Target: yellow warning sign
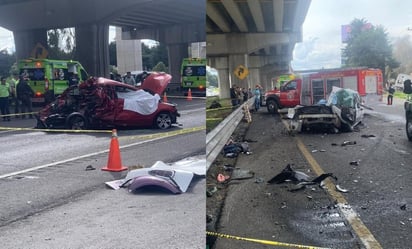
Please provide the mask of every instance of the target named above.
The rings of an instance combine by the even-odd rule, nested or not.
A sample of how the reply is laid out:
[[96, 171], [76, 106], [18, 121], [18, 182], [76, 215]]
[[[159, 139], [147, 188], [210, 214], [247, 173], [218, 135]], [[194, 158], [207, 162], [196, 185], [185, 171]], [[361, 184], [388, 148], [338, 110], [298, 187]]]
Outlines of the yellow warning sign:
[[249, 73], [248, 69], [244, 66], [243, 65], [239, 65], [234, 71], [235, 76], [241, 80], [245, 79], [248, 75]]
[[43, 44], [37, 43], [35, 47], [33, 49], [31, 53], [31, 57], [34, 58], [43, 59], [47, 58], [48, 54], [48, 53], [47, 49], [42, 45]]

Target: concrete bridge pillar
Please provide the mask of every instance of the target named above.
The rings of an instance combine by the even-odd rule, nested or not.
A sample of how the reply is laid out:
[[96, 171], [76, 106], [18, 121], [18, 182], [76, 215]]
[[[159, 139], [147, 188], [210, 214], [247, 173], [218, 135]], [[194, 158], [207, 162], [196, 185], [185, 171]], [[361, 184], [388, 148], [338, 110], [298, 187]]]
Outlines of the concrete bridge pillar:
[[228, 66], [228, 58], [226, 57], [211, 57], [213, 58], [208, 58], [208, 65], [214, 68], [218, 71], [219, 77], [219, 97], [222, 98], [229, 98], [230, 96], [230, 78]]
[[89, 25], [79, 26], [75, 27], [76, 41], [76, 60], [80, 61], [80, 62], [89, 74], [89, 75], [99, 77], [104, 77], [109, 78], [109, 51], [108, 47], [109, 35], [109, 25], [93, 24]]
[[249, 88], [250, 82], [250, 71], [249, 71], [249, 75], [243, 79], [239, 79], [236, 74], [235, 70], [240, 66], [246, 67], [249, 70], [249, 61], [248, 63], [249, 56], [246, 54], [231, 54], [228, 56], [229, 74], [230, 80], [231, 84], [230, 84], [229, 88], [234, 85], [235, 85], [242, 88]]
[[19, 31], [15, 31], [13, 32], [15, 44], [16, 52], [17, 59], [25, 59], [31, 57], [31, 53], [35, 47], [37, 43], [40, 43], [43, 47], [47, 49], [47, 30], [45, 29], [37, 29], [35, 30]]
[[176, 44], [167, 44], [168, 52], [168, 59], [169, 71], [172, 76], [171, 84], [172, 83], [178, 84], [180, 85], [181, 78], [180, 73], [181, 65], [183, 58], [187, 58], [189, 55], [188, 51], [188, 47], [189, 47], [187, 43], [180, 43]]

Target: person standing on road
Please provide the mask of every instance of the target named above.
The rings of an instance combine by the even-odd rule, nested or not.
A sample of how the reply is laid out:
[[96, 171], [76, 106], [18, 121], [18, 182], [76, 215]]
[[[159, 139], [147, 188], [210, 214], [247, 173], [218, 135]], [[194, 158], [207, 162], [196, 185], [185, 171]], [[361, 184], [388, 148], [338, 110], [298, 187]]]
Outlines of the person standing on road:
[[124, 83], [134, 86], [136, 85], [136, 84], [135, 80], [131, 74], [131, 72], [127, 72], [127, 73], [124, 79]]
[[392, 83], [390, 83], [388, 91], [387, 101], [387, 105], [392, 105], [393, 101], [393, 96], [395, 92], [394, 84]]
[[[14, 105], [14, 112], [15, 114], [19, 113], [19, 108], [20, 104], [18, 99], [17, 96], [16, 88], [19, 82], [19, 79], [18, 74], [13, 74], [13, 75], [9, 82], [10, 88], [11, 104]], [[16, 116], [17, 119], [20, 116]]]
[[247, 88], [243, 88], [242, 90], [243, 96], [243, 102], [246, 102], [248, 99], [248, 92]]
[[237, 99], [237, 105], [240, 105], [242, 103], [243, 97], [242, 89], [243, 88], [237, 87], [236, 91]]
[[34, 96], [34, 92], [27, 82], [26, 77], [25, 79], [23, 75], [20, 78], [19, 85], [18, 83], [16, 90], [18, 98], [21, 102], [21, 108], [22, 114], [23, 112], [22, 118], [26, 118], [24, 113], [27, 111], [30, 113], [28, 117], [33, 118], [32, 111], [32, 102], [31, 98]]
[[230, 95], [232, 106], [233, 107], [237, 106], [237, 98], [236, 87], [234, 84], [231, 89], [230, 87]]
[[10, 117], [9, 115], [10, 113], [9, 108], [9, 104], [10, 88], [9, 83], [6, 82], [6, 78], [5, 77], [1, 77], [0, 90], [0, 105], [1, 113], [3, 116], [3, 121], [10, 121]]
[[255, 106], [255, 111], [258, 111], [260, 107], [261, 90], [261, 86], [258, 84], [257, 83], [254, 91], [255, 101], [254, 100]]

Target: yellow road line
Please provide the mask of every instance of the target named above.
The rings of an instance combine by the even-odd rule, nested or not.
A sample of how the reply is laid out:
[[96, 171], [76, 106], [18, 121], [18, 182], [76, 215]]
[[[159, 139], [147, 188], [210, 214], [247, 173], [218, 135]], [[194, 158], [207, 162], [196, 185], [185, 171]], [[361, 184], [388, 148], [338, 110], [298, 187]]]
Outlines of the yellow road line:
[[207, 235], [219, 237], [224, 238], [233, 239], [237, 240], [253, 242], [261, 244], [277, 246], [289, 247], [305, 249], [325, 249], [327, 248], [320, 247], [301, 245], [288, 243], [273, 241], [257, 239], [249, 238], [242, 237], [225, 234], [218, 233], [214, 232], [211, 232], [207, 231], [206, 233]]
[[[340, 209], [351, 226], [362, 242], [366, 248], [375, 249], [381, 249], [382, 247], [356, 213], [351, 207], [347, 205], [347, 201], [343, 195], [335, 190], [336, 187], [329, 179], [325, 181], [328, 193], [336, 200]], [[296, 142], [297, 140], [297, 145], [303, 155], [311, 166], [314, 172], [318, 175], [325, 173], [321, 167], [307, 149], [303, 143], [299, 138], [295, 137]]]
[[[199, 127], [189, 128], [171, 132], [161, 133], [151, 135], [147, 135], [137, 136], [136, 137], [149, 140], [145, 141], [141, 141], [131, 144], [124, 145], [120, 146], [120, 150], [121, 149], [127, 148], [139, 145], [149, 142], [154, 141], [168, 137], [177, 136], [175, 135], [185, 134], [198, 131], [205, 130], [206, 128], [204, 125]], [[50, 163], [45, 165], [36, 166], [31, 168], [22, 170], [15, 172], [9, 173], [2, 175], [0, 175], [0, 179], [2, 179], [13, 176], [18, 175], [36, 170], [45, 168], [76, 160], [98, 155], [109, 152], [109, 149], [100, 151], [93, 153], [87, 154], [64, 160], [57, 162]], [[121, 138], [128, 138], [126, 137], [118, 137]]]

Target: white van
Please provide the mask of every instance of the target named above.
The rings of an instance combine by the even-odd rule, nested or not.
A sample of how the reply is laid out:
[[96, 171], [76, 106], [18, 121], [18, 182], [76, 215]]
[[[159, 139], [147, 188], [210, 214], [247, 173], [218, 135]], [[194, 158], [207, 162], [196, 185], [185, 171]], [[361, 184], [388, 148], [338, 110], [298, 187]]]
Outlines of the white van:
[[412, 76], [407, 74], [400, 73], [400, 75], [399, 73], [396, 79], [395, 84], [396, 85], [394, 85], [396, 89], [403, 90], [404, 86], [404, 81], [408, 79], [410, 79], [412, 82]]

